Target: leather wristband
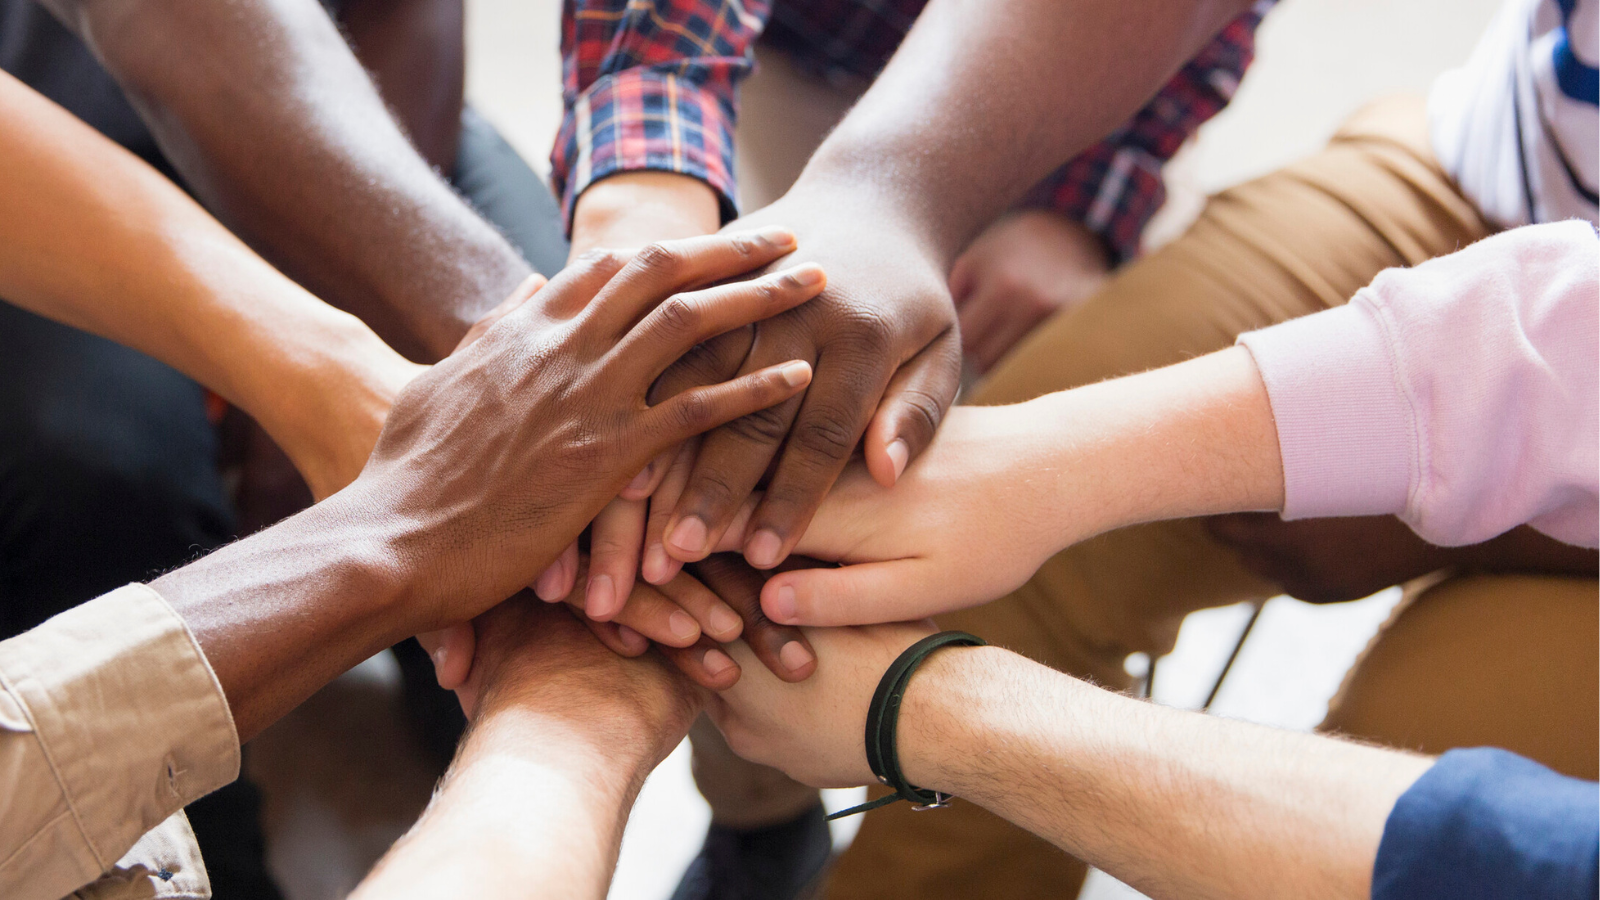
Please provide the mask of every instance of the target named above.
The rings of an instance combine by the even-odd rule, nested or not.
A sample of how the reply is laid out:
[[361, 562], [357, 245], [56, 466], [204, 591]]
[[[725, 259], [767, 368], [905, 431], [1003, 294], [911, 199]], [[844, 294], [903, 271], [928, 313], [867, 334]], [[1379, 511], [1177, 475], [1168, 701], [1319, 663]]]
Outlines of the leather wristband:
[[939, 649], [952, 645], [983, 646], [985, 641], [967, 632], [945, 631], [925, 638], [908, 647], [890, 666], [880, 681], [868, 710], [865, 739], [868, 765], [881, 783], [894, 789], [896, 793], [827, 816], [831, 820], [881, 807], [903, 799], [912, 803], [914, 809], [922, 810], [947, 806], [951, 796], [913, 786], [906, 779], [900, 767], [896, 743], [899, 710], [911, 677], [926, 658]]

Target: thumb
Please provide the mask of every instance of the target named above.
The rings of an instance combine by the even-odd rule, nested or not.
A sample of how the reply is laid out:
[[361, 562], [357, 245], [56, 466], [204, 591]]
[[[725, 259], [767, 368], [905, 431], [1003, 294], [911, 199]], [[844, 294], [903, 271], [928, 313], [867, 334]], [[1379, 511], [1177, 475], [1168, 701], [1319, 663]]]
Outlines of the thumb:
[[918, 620], [948, 611], [938, 591], [932, 589], [932, 567], [919, 558], [867, 563], [837, 568], [817, 568], [793, 570], [776, 575], [764, 585], [761, 597], [763, 611], [775, 622], [788, 625], [825, 626], [863, 625]]
[[867, 468], [878, 483], [886, 487], [894, 485], [909, 462], [925, 450], [960, 388], [961, 368], [960, 336], [957, 329], [952, 328], [937, 338], [895, 373], [863, 438]]
[[447, 690], [454, 690], [460, 687], [470, 676], [475, 650], [475, 631], [471, 621], [450, 626], [442, 630], [420, 634], [416, 638], [432, 660], [439, 686]]

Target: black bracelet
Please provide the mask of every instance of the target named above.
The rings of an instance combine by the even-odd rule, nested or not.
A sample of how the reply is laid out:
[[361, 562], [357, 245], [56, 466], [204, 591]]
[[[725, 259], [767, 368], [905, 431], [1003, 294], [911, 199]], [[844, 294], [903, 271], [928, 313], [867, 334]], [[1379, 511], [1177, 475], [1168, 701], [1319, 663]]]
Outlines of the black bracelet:
[[922, 662], [936, 650], [952, 645], [983, 646], [985, 641], [966, 632], [946, 631], [922, 639], [903, 652], [890, 666], [880, 681], [868, 710], [865, 739], [867, 760], [871, 769], [881, 783], [895, 789], [896, 793], [867, 803], [831, 814], [826, 819], [831, 820], [875, 809], [903, 799], [912, 803], [914, 809], [922, 810], [947, 806], [951, 796], [938, 792], [911, 786], [900, 769], [896, 741], [899, 711], [910, 679]]

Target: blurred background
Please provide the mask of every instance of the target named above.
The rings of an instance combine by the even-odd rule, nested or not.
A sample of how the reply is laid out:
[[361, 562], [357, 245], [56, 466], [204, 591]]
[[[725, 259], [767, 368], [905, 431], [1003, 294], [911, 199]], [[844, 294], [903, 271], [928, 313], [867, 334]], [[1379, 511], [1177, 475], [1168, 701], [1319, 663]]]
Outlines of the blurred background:
[[[1463, 61], [1499, 0], [1283, 0], [1259, 28], [1257, 59], [1229, 108], [1207, 125], [1168, 169], [1171, 200], [1151, 232], [1156, 243], [1181, 231], [1207, 194], [1270, 170], [1318, 148], [1347, 115], [1369, 100], [1395, 92], [1423, 92], [1440, 72]], [[331, 900], [345, 896], [375, 859], [412, 823], [432, 787], [410, 733], [397, 720], [398, 670], [386, 653], [362, 665], [252, 744], [249, 766], [265, 793], [270, 861], [289, 900]], [[1359, 602], [1316, 607], [1282, 596], [1268, 602], [1212, 707], [1215, 714], [1306, 730], [1320, 721], [1345, 672], [1399, 598], [1395, 588]], [[468, 0], [468, 98], [542, 172], [561, 115], [558, 0]], [[678, 749], [647, 782], [628, 826], [611, 898], [615, 900], [665, 900], [698, 848], [710, 815], [691, 781], [686, 747]], [[1249, 606], [1199, 612], [1187, 619], [1174, 652], [1160, 661], [1154, 699], [1167, 705], [1196, 708], [1204, 704], [1250, 616]], [[1082, 896], [1088, 900], [1142, 896], [1100, 873], [1093, 873]], [[852, 804], [860, 792], [830, 792], [829, 807]], [[836, 844], [850, 839], [855, 823], [847, 821], [835, 831]], [[1129, 667], [1140, 671], [1148, 662], [1134, 658]]]

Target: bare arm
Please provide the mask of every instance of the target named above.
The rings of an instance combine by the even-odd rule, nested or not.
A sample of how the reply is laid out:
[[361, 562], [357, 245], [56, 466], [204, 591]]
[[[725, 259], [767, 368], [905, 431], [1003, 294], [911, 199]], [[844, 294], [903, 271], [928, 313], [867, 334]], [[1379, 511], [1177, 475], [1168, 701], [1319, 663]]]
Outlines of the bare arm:
[[0, 117], [13, 125], [0, 132], [0, 169], [10, 174], [0, 181], [0, 296], [31, 311], [123, 343], [174, 366], [253, 415], [283, 447], [320, 497], [352, 481], [364, 464], [394, 398], [420, 368], [402, 359], [356, 318], [329, 307], [273, 269], [157, 172], [11, 77], [0, 72]]
[[407, 355], [433, 360], [449, 352], [478, 318], [503, 299], [531, 270], [514, 249], [450, 190], [406, 140], [343, 39], [316, 0], [246, 0], [234, 3], [193, 3], [186, 0], [51, 0], [46, 4], [85, 41], [122, 85], [188, 184], [227, 225], [310, 290], [367, 321], [383, 337]]
[[602, 898], [606, 895], [629, 811], [646, 775], [680, 742], [700, 705], [698, 696], [654, 655], [635, 660], [622, 659], [602, 648], [565, 612], [525, 595], [501, 605], [476, 621], [480, 648], [472, 679], [483, 686], [483, 698], [455, 761], [430, 806], [411, 832], [394, 846], [353, 897], [426, 898], [461, 895], [482, 898]]
[[[941, 649], [913, 676], [899, 712], [897, 742], [902, 769], [910, 783], [978, 803], [1156, 898], [1263, 900], [1285, 897], [1352, 900], [1370, 897], [1371, 877], [1384, 826], [1397, 800], [1434, 762], [1431, 758], [1165, 708], [1094, 687], [997, 647]], [[873, 782], [862, 740], [866, 711], [879, 679], [897, 654], [932, 628], [915, 625], [807, 630], [820, 659], [818, 673], [806, 682], [788, 686], [754, 665], [709, 708], [735, 751], [820, 787]], [[743, 662], [750, 651], [736, 645], [733, 655]]]

